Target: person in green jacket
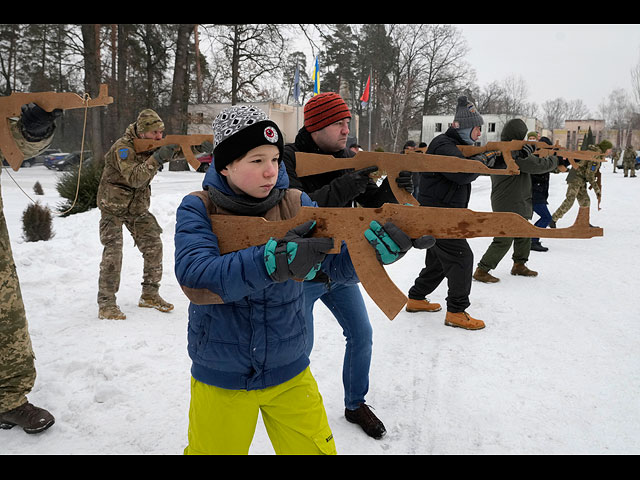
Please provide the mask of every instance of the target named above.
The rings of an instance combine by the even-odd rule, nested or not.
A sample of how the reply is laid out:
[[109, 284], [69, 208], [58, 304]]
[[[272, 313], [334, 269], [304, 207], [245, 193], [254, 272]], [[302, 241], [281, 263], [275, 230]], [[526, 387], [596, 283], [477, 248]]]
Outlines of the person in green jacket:
[[[525, 145], [523, 149], [512, 153], [514, 159], [520, 170], [520, 175], [491, 175], [492, 186], [491, 197], [492, 211], [497, 212], [511, 212], [519, 214], [528, 220], [532, 219], [533, 213], [531, 183], [531, 174], [540, 174], [554, 170], [558, 164], [557, 156], [539, 157], [533, 154], [535, 147], [531, 145]], [[511, 271], [511, 275], [536, 276], [537, 272], [531, 270], [524, 264], [528, 261], [532, 239], [526, 238], [495, 237], [478, 264], [473, 276], [475, 280], [487, 283], [494, 283], [500, 280], [488, 272], [495, 268], [513, 245], [513, 267]], [[501, 141], [519, 140], [524, 139], [527, 132], [526, 124], [520, 119], [511, 119], [505, 126], [501, 135]]]

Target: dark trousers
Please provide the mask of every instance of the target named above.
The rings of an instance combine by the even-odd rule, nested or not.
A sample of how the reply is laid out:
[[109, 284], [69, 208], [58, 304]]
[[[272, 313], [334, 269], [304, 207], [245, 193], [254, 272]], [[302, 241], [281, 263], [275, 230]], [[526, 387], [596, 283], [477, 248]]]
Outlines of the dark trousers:
[[437, 288], [446, 277], [448, 283], [447, 310], [453, 313], [461, 312], [470, 306], [469, 298], [471, 287], [473, 263], [473, 253], [466, 239], [437, 239], [435, 245], [426, 251], [425, 265], [409, 291], [408, 296], [413, 299], [423, 299]]
[[[545, 228], [549, 225], [552, 219], [546, 203], [533, 203], [533, 211], [541, 217], [535, 222], [535, 227]], [[533, 243], [539, 242], [539, 238], [531, 238]]]

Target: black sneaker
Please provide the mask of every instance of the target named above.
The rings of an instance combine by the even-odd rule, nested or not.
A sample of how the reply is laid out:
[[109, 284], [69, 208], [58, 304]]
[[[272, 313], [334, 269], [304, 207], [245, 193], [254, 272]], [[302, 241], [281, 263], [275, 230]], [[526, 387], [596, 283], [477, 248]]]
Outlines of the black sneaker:
[[0, 414], [0, 429], [10, 429], [17, 425], [23, 428], [25, 432], [30, 434], [39, 433], [47, 429], [55, 422], [54, 418], [48, 411], [33, 405], [28, 402], [12, 410]]
[[544, 247], [540, 242], [532, 242], [531, 245], [530, 249], [533, 251], [545, 252], [549, 250], [549, 248], [548, 247]]
[[367, 434], [368, 435], [376, 439], [380, 439], [386, 434], [386, 430], [382, 422], [377, 418], [366, 404], [362, 403], [356, 410], [345, 409], [345, 418], [350, 422], [360, 425]]

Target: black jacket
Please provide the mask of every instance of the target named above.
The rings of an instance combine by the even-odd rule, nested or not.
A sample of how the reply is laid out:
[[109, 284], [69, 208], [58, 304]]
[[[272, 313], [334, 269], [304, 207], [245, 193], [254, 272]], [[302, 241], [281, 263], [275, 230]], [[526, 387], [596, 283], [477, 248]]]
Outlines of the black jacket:
[[532, 188], [532, 204], [547, 204], [549, 186], [549, 182], [550, 172], [539, 174], [531, 174]]
[[299, 152], [323, 154], [329, 154], [339, 158], [347, 158], [355, 156], [350, 150], [346, 149], [331, 153], [321, 151], [304, 127], [299, 130], [294, 143], [285, 145], [283, 153], [283, 160], [290, 182], [289, 187], [302, 190], [321, 207], [340, 207], [351, 206], [354, 201], [365, 207], [374, 208], [379, 207], [385, 203], [397, 203], [386, 178], [385, 178], [379, 188], [374, 181], [370, 180], [365, 192], [361, 194], [355, 190], [345, 173], [353, 170], [341, 170], [303, 177], [298, 177], [296, 173], [296, 162], [295, 153]]
[[[420, 182], [418, 200], [421, 205], [426, 206], [453, 208], [467, 208], [469, 203], [471, 191], [471, 183], [480, 175], [476, 173], [456, 173], [422, 172], [420, 176]], [[428, 146], [426, 154], [444, 155], [465, 158], [457, 146], [464, 144], [456, 129], [450, 128], [444, 133], [434, 138]]]

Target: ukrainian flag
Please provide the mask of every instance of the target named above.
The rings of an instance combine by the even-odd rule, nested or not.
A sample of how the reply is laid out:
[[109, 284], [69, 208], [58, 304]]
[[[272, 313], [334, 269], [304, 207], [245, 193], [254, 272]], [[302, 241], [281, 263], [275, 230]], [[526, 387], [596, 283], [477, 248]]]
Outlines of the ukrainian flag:
[[320, 92], [320, 88], [319, 69], [318, 56], [316, 56], [315, 60], [315, 64], [313, 73], [313, 77], [314, 85], [313, 94], [314, 96], [319, 94]]

